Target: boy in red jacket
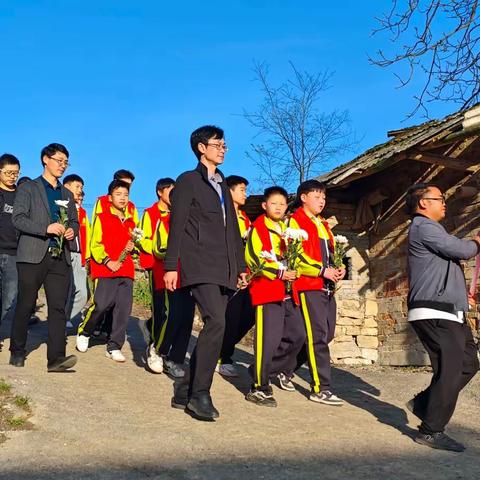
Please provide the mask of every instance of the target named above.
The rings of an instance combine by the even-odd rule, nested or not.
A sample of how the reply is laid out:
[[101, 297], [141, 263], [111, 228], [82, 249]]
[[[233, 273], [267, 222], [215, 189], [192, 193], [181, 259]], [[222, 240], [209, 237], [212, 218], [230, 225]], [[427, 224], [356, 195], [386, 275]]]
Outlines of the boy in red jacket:
[[133, 250], [132, 232], [135, 227], [135, 222], [128, 214], [127, 206], [129, 201], [129, 184], [119, 180], [113, 180], [109, 186], [109, 199], [111, 203], [109, 211], [99, 213], [94, 220], [90, 247], [91, 253], [91, 275], [95, 283], [95, 289], [93, 303], [78, 330], [76, 345], [79, 352], [86, 352], [89, 344], [89, 338], [93, 333], [98, 322], [102, 320], [106, 311], [113, 308], [113, 320], [112, 331], [107, 344], [106, 356], [118, 362], [124, 362], [125, 358], [121, 351], [125, 339], [126, 329], [132, 306], [133, 294], [134, 264], [130, 254]]
[[[255, 308], [254, 373], [253, 371], [254, 383], [251, 390], [246, 396], [246, 400], [262, 406], [276, 407], [277, 403], [273, 396], [273, 392], [270, 382], [270, 377], [274, 372], [286, 372], [285, 361], [295, 360], [306, 339], [300, 311], [286, 287], [286, 282], [294, 282], [297, 276], [296, 270], [287, 270], [280, 261], [285, 252], [285, 245], [283, 237], [286, 227], [282, 220], [287, 209], [288, 195], [282, 187], [270, 187], [265, 190], [262, 206], [266, 213], [256, 219], [248, 239], [245, 253], [246, 263], [251, 271], [256, 271], [261, 267], [260, 273], [253, 278], [249, 287], [252, 301]], [[290, 345], [279, 354], [279, 347], [283, 338], [289, 338]]]
[[[331, 376], [329, 344], [334, 336], [336, 320], [335, 284], [345, 277], [345, 268], [335, 268], [332, 261], [335, 249], [335, 243], [333, 235], [328, 224], [321, 216], [326, 203], [326, 186], [317, 180], [309, 180], [302, 183], [297, 190], [297, 201], [301, 205], [290, 218], [289, 227], [304, 230], [308, 233], [308, 239], [302, 241], [303, 253], [300, 259], [299, 268], [302, 273], [295, 283], [295, 288], [299, 298], [306, 332], [307, 341], [298, 358], [298, 365], [302, 365], [307, 359], [312, 378], [310, 400], [319, 403], [336, 406], [341, 406], [344, 402], [331, 392]], [[292, 391], [293, 384], [284, 381], [279, 377], [281, 388]]]

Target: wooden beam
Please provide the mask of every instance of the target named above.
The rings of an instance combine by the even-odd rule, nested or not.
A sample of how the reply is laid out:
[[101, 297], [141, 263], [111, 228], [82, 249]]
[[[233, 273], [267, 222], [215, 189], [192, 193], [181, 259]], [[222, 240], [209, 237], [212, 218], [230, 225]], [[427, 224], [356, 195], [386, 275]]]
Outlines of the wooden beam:
[[439, 165], [448, 168], [459, 171], [468, 172], [475, 172], [479, 165], [473, 165], [463, 160], [447, 156], [424, 152], [420, 153], [412, 152], [410, 159], [434, 165]]

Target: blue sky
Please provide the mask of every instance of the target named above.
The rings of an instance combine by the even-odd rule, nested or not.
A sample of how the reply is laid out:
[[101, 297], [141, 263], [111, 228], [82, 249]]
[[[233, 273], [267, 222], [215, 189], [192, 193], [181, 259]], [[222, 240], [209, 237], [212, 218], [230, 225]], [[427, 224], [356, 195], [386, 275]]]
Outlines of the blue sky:
[[[349, 109], [355, 133], [361, 140], [357, 153], [385, 140], [387, 131], [423, 121], [419, 118], [401, 123], [413, 106], [412, 94], [419, 83], [399, 91], [393, 72], [369, 65], [367, 55], [381, 48], [390, 48], [385, 37], [371, 36], [375, 18], [390, 2], [251, 1], [223, 2], [175, 2], [119, 0], [19, 1], [0, 0], [0, 151], [16, 154], [22, 162], [22, 175], [37, 176], [40, 172], [39, 151], [50, 142], [64, 143], [70, 151], [72, 166], [67, 173], [79, 173], [86, 181], [87, 205], [105, 192], [113, 172], [120, 167], [130, 169], [137, 175], [131, 196], [139, 207], [149, 206], [155, 199], [154, 185], [159, 176], [176, 176], [196, 163], [189, 146], [189, 134], [201, 124], [214, 123], [224, 128], [230, 149], [223, 169], [225, 173], [255, 177], [255, 169], [245, 155], [255, 133], [240, 114], [243, 109], [254, 110], [262, 99], [252, 71], [254, 61], [269, 63], [272, 84], [279, 84], [290, 76], [289, 60], [300, 69], [315, 72], [326, 70], [334, 71], [333, 86], [321, 99], [322, 110]], [[431, 116], [438, 117], [455, 110], [455, 106], [441, 105], [431, 109]], [[331, 162], [335, 164], [349, 160], [355, 155], [348, 152]]]

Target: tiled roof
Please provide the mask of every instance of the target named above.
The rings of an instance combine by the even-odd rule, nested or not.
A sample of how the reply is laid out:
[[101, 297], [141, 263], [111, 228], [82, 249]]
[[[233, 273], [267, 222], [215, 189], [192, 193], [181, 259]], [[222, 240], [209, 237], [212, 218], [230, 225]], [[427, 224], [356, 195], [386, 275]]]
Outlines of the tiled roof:
[[329, 173], [317, 177], [318, 180], [325, 182], [332, 186], [339, 183], [353, 175], [358, 175], [370, 170], [382, 170], [382, 164], [385, 163], [385, 167], [389, 165], [389, 160], [396, 155], [410, 149], [436, 137], [442, 138], [453, 132], [461, 129], [466, 113], [478, 108], [478, 104], [467, 111], [460, 111], [450, 115], [441, 120], [432, 120], [419, 125], [395, 131], [389, 133], [393, 138], [368, 150], [351, 161], [337, 167]]

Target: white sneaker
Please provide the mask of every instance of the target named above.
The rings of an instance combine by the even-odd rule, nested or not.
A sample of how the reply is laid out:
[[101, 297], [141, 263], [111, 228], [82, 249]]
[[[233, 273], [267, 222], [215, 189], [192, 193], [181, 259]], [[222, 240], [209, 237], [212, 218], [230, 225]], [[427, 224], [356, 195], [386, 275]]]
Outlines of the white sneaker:
[[148, 368], [151, 372], [159, 374], [163, 372], [163, 360], [161, 356], [157, 353], [153, 344], [147, 346], [146, 359]]
[[85, 352], [88, 350], [89, 344], [89, 337], [84, 335], [78, 334], [76, 338], [76, 349], [80, 352]]
[[216, 372], [217, 372], [223, 376], [228, 377], [238, 377], [239, 375], [237, 368], [232, 364], [217, 364], [216, 368]]
[[106, 353], [106, 357], [107, 357], [117, 362], [122, 363], [126, 361], [126, 359], [120, 350], [112, 350], [110, 353], [107, 349]]

